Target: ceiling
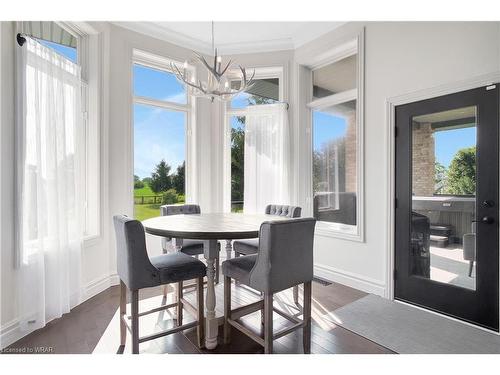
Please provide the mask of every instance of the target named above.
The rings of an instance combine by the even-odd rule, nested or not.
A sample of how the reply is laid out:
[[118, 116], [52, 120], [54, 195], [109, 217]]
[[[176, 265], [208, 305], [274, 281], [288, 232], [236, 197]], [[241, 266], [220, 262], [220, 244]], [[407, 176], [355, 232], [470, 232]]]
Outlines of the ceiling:
[[316, 98], [349, 90], [356, 88], [357, 64], [357, 55], [353, 55], [313, 71], [313, 78], [314, 92], [313, 94]]
[[467, 107], [461, 108], [440, 112], [422, 115], [413, 117], [413, 122], [424, 123], [433, 123], [451, 121], [455, 120], [471, 118], [476, 117], [476, 107], [474, 106]]
[[[215, 44], [221, 54], [228, 54], [251, 53], [278, 50], [294, 49], [342, 25], [345, 22], [215, 22]], [[211, 22], [114, 22], [120, 26], [204, 53], [211, 54]]]

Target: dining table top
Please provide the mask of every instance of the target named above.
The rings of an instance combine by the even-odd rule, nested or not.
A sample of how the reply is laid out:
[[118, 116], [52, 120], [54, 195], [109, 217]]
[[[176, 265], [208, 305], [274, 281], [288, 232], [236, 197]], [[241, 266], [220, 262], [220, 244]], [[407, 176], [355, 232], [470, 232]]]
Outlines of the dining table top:
[[261, 224], [267, 221], [279, 221], [292, 219], [288, 217], [272, 215], [262, 214], [226, 213], [203, 213], [199, 214], [194, 214], [162, 216], [147, 219], [142, 222], [147, 234], [168, 237], [209, 240], [212, 239], [228, 239], [226, 240], [254, 238], [258, 237]]

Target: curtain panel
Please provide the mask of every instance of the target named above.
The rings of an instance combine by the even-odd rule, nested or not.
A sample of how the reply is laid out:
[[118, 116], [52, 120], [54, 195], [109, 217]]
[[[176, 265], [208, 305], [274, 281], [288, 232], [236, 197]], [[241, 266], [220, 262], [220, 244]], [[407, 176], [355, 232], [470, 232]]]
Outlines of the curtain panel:
[[81, 86], [80, 67], [59, 54], [30, 38], [26, 38], [26, 44], [17, 47], [16, 158], [16, 252], [18, 303], [21, 330], [31, 331], [42, 327], [51, 320], [59, 317], [81, 301], [81, 252], [83, 237], [83, 160], [85, 149], [85, 134], [83, 126], [81, 106]]
[[280, 103], [274, 104], [249, 106], [246, 110], [245, 130], [244, 179], [244, 213], [263, 213], [267, 204], [290, 204], [289, 182], [290, 160], [290, 145], [288, 115], [286, 104]]

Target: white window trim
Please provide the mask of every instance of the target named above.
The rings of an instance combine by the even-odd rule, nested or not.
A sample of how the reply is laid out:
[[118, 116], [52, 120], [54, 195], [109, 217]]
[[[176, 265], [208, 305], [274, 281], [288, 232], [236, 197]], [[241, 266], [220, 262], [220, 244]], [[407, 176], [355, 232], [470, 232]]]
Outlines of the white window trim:
[[[223, 131], [224, 135], [223, 146], [223, 212], [231, 212], [231, 130], [230, 117], [235, 116], [245, 116], [247, 112], [246, 108], [230, 108], [231, 102], [229, 101], [222, 106], [223, 110]], [[279, 82], [279, 101], [283, 101], [285, 89], [284, 84], [284, 70], [283, 66], [268, 66], [266, 67], [253, 67], [247, 68], [247, 72], [255, 71], [254, 79], [263, 79], [278, 78]], [[238, 79], [237, 70], [229, 73], [228, 77]]]
[[[168, 57], [161, 56], [137, 49], [133, 49], [132, 55], [131, 74], [131, 80], [132, 106], [131, 110], [132, 118], [132, 130], [131, 134], [132, 156], [132, 167], [134, 155], [133, 106], [136, 104], [146, 105], [173, 111], [182, 112], [186, 113], [185, 140], [185, 196], [186, 202], [195, 202], [197, 199], [197, 191], [196, 162], [197, 158], [196, 149], [194, 143], [196, 139], [195, 101], [186, 89], [186, 103], [184, 104], [166, 101], [134, 95], [133, 86], [134, 82], [133, 77], [133, 67], [136, 64], [155, 69], [172, 73], [171, 64], [172, 63], [182, 67], [184, 63]], [[187, 68], [193, 76], [196, 76], [196, 68], [192, 65], [188, 65]], [[133, 206], [133, 197], [132, 199], [132, 208]]]
[[[308, 142], [303, 148], [309, 150], [306, 156], [308, 160], [302, 167], [305, 176], [310, 176], [311, 182], [313, 173], [312, 148], [313, 131], [312, 126], [312, 111], [356, 99], [356, 134], [357, 148], [356, 152], [357, 162], [357, 195], [356, 210], [357, 226], [318, 221], [316, 227], [316, 234], [328, 237], [344, 239], [359, 242], [364, 242], [364, 141], [364, 29], [350, 41], [336, 46], [320, 55], [313, 57], [309, 64], [304, 64], [311, 72], [315, 70], [353, 55], [357, 53], [357, 88], [311, 101], [306, 106], [307, 115], [304, 125], [307, 138], [299, 142]], [[313, 190], [312, 183], [308, 183], [305, 189], [305, 196], [299, 197], [300, 201], [305, 202], [305, 214], [313, 216], [312, 205]], [[310, 89], [309, 98], [312, 99], [312, 74], [309, 74]]]
[[[85, 22], [57, 22], [58, 25], [73, 35], [77, 40], [77, 63], [81, 66], [82, 88], [82, 105], [83, 119], [85, 126], [85, 170], [83, 178], [86, 186], [85, 211], [84, 247], [91, 246], [102, 239], [103, 228], [102, 230], [101, 191], [101, 114], [101, 76], [102, 72], [101, 53], [101, 37], [97, 30]], [[91, 233], [88, 232], [89, 222], [95, 222], [96, 230]], [[93, 192], [93, 196], [89, 196], [89, 192]]]

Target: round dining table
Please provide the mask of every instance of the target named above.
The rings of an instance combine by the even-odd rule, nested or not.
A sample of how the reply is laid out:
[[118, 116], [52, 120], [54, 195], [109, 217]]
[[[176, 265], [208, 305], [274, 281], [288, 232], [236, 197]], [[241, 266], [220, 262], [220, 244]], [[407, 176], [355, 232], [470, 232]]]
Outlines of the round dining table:
[[[196, 239], [204, 241], [204, 255], [207, 265], [207, 285], [205, 309], [206, 328], [205, 337], [205, 348], [210, 349], [215, 349], [217, 345], [218, 325], [215, 310], [216, 306], [215, 287], [215, 261], [218, 255], [218, 240], [226, 240], [245, 239], [258, 237], [261, 224], [266, 221], [286, 220], [291, 218], [279, 216], [262, 214], [224, 213], [209, 213], [205, 214], [197, 214], [162, 216], [148, 219], [142, 222], [146, 232], [151, 235], [172, 238], [176, 250], [181, 248], [183, 239]], [[231, 246], [226, 247], [229, 260]]]

